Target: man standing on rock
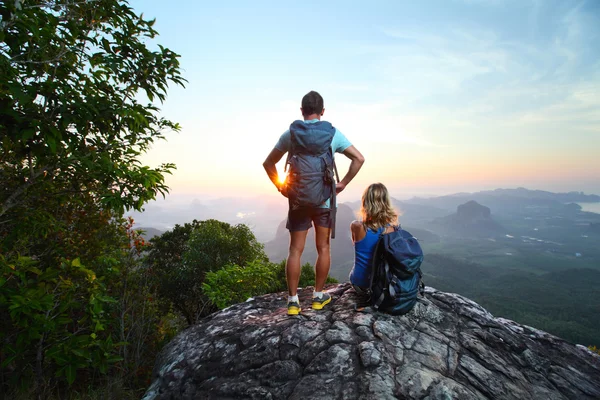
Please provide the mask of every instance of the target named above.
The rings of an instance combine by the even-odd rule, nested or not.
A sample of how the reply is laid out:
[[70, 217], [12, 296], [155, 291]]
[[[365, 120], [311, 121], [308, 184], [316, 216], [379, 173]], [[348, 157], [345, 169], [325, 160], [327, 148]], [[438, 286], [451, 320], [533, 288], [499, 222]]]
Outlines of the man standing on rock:
[[[335, 194], [342, 192], [358, 172], [364, 163], [364, 157], [348, 140], [343, 134], [329, 123], [321, 120], [325, 110], [323, 99], [319, 93], [312, 91], [303, 97], [301, 105], [302, 120], [293, 121], [288, 130], [283, 133], [263, 164], [270, 179], [281, 193], [289, 199], [288, 217], [286, 226], [290, 233], [290, 241], [289, 252], [286, 263], [286, 276], [289, 294], [287, 306], [289, 315], [297, 315], [301, 312], [297, 291], [301, 270], [301, 256], [304, 249], [307, 235], [312, 223], [315, 227], [315, 243], [318, 257], [315, 266], [315, 289], [312, 300], [312, 309], [320, 310], [331, 301], [331, 296], [322, 291], [330, 269], [330, 235], [333, 227], [332, 221], [335, 211]], [[333, 153], [342, 153], [351, 160], [349, 170], [340, 182], [335, 183], [333, 157]], [[283, 181], [278, 174], [276, 165], [285, 153], [289, 153], [286, 164], [290, 169], [287, 178]]]

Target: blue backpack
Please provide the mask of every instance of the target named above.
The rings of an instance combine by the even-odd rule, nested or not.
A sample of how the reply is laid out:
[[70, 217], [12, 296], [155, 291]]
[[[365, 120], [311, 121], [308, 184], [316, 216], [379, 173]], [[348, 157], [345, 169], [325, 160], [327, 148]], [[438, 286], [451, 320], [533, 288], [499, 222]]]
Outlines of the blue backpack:
[[372, 264], [370, 292], [370, 304], [376, 309], [394, 315], [402, 315], [408, 313], [416, 304], [418, 294], [424, 292], [424, 285], [422, 281], [422, 273], [420, 267], [423, 260], [423, 253], [417, 238], [397, 225], [392, 233], [381, 234], [375, 247]]
[[331, 200], [329, 209], [332, 216], [332, 238], [335, 238], [335, 216], [336, 182], [334, 178], [337, 174], [331, 144], [336, 130], [329, 122], [321, 121], [314, 123], [308, 123], [298, 120], [290, 124], [291, 146], [286, 163], [286, 171], [289, 167], [289, 171], [286, 181], [286, 192], [291, 209], [320, 207], [327, 199]]

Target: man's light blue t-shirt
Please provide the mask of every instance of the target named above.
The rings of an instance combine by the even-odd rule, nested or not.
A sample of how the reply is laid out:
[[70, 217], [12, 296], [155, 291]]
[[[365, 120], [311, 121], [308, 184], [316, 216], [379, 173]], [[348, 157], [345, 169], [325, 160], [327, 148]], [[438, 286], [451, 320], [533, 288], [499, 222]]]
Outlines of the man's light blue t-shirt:
[[[335, 132], [332, 141], [331, 146], [333, 153], [342, 153], [348, 148], [352, 145], [346, 137], [335, 127]], [[289, 129], [283, 133], [275, 146], [276, 149], [286, 153], [290, 150], [291, 146], [291, 135]], [[305, 120], [304, 123], [314, 123], [319, 122], [319, 119], [315, 119], [311, 120]], [[325, 208], [329, 208], [329, 199], [320, 207]]]

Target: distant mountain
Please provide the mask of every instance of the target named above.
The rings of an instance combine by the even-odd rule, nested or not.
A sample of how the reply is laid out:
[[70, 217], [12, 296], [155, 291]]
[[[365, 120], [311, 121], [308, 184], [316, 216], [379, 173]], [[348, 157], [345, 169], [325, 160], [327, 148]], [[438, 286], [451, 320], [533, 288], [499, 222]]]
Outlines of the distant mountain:
[[550, 210], [558, 210], [566, 212], [577, 212], [576, 208], [564, 203], [581, 202], [600, 202], [600, 196], [594, 195], [586, 195], [580, 192], [560, 193], [555, 193], [538, 190], [531, 190], [523, 188], [515, 189], [500, 189], [470, 193], [460, 193], [432, 198], [414, 198], [404, 201], [408, 204], [416, 204], [448, 210], [453, 210], [461, 204], [471, 200], [475, 201], [493, 209], [496, 214], [520, 214], [527, 215], [541, 212], [546, 213]]
[[162, 231], [158, 229], [150, 227], [139, 227], [141, 228], [136, 228], [136, 230], [142, 230], [142, 236], [145, 240], [149, 240], [156, 236], [158, 236], [162, 235], [165, 231]]
[[491, 217], [491, 209], [472, 200], [466, 203], [459, 205], [456, 213], [445, 217], [435, 219], [433, 223], [439, 225], [450, 234], [454, 234], [462, 236], [473, 237], [498, 235], [506, 230]]
[[489, 208], [481, 205], [474, 201], [470, 201], [466, 203], [458, 206], [456, 216], [463, 221], [468, 223], [475, 222], [482, 220], [487, 220], [491, 219], [491, 212]]
[[565, 193], [556, 193], [540, 190], [532, 190], [521, 187], [514, 189], [498, 189], [479, 192], [480, 193], [491, 193], [497, 195], [507, 195], [526, 198], [537, 199], [545, 199], [559, 201], [564, 203], [575, 202], [600, 202], [600, 196], [592, 194], [588, 195], [582, 192], [578, 192], [574, 191]]

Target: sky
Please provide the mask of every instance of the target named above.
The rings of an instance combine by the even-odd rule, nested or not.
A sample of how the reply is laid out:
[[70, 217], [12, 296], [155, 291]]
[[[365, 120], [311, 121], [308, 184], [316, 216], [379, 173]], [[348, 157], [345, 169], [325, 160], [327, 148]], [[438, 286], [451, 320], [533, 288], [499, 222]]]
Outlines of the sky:
[[[368, 184], [382, 181], [396, 198], [522, 186], [551, 191], [583, 191], [600, 195], [600, 1], [536, 0], [361, 1], [171, 1], [139, 0], [130, 2], [135, 10], [156, 19], [157, 42], [180, 54], [186, 89], [172, 86], [161, 113], [182, 126], [180, 133], [166, 133], [167, 140], [156, 143], [142, 161], [151, 166], [173, 161], [179, 169], [166, 179], [173, 197], [275, 196], [279, 195], [265, 173], [261, 164], [292, 120], [301, 119], [300, 104], [303, 94], [316, 89], [325, 99], [325, 118], [341, 131], [366, 158], [365, 165], [340, 198], [341, 202], [356, 200]], [[350, 162], [341, 154], [335, 157], [342, 176]]]

